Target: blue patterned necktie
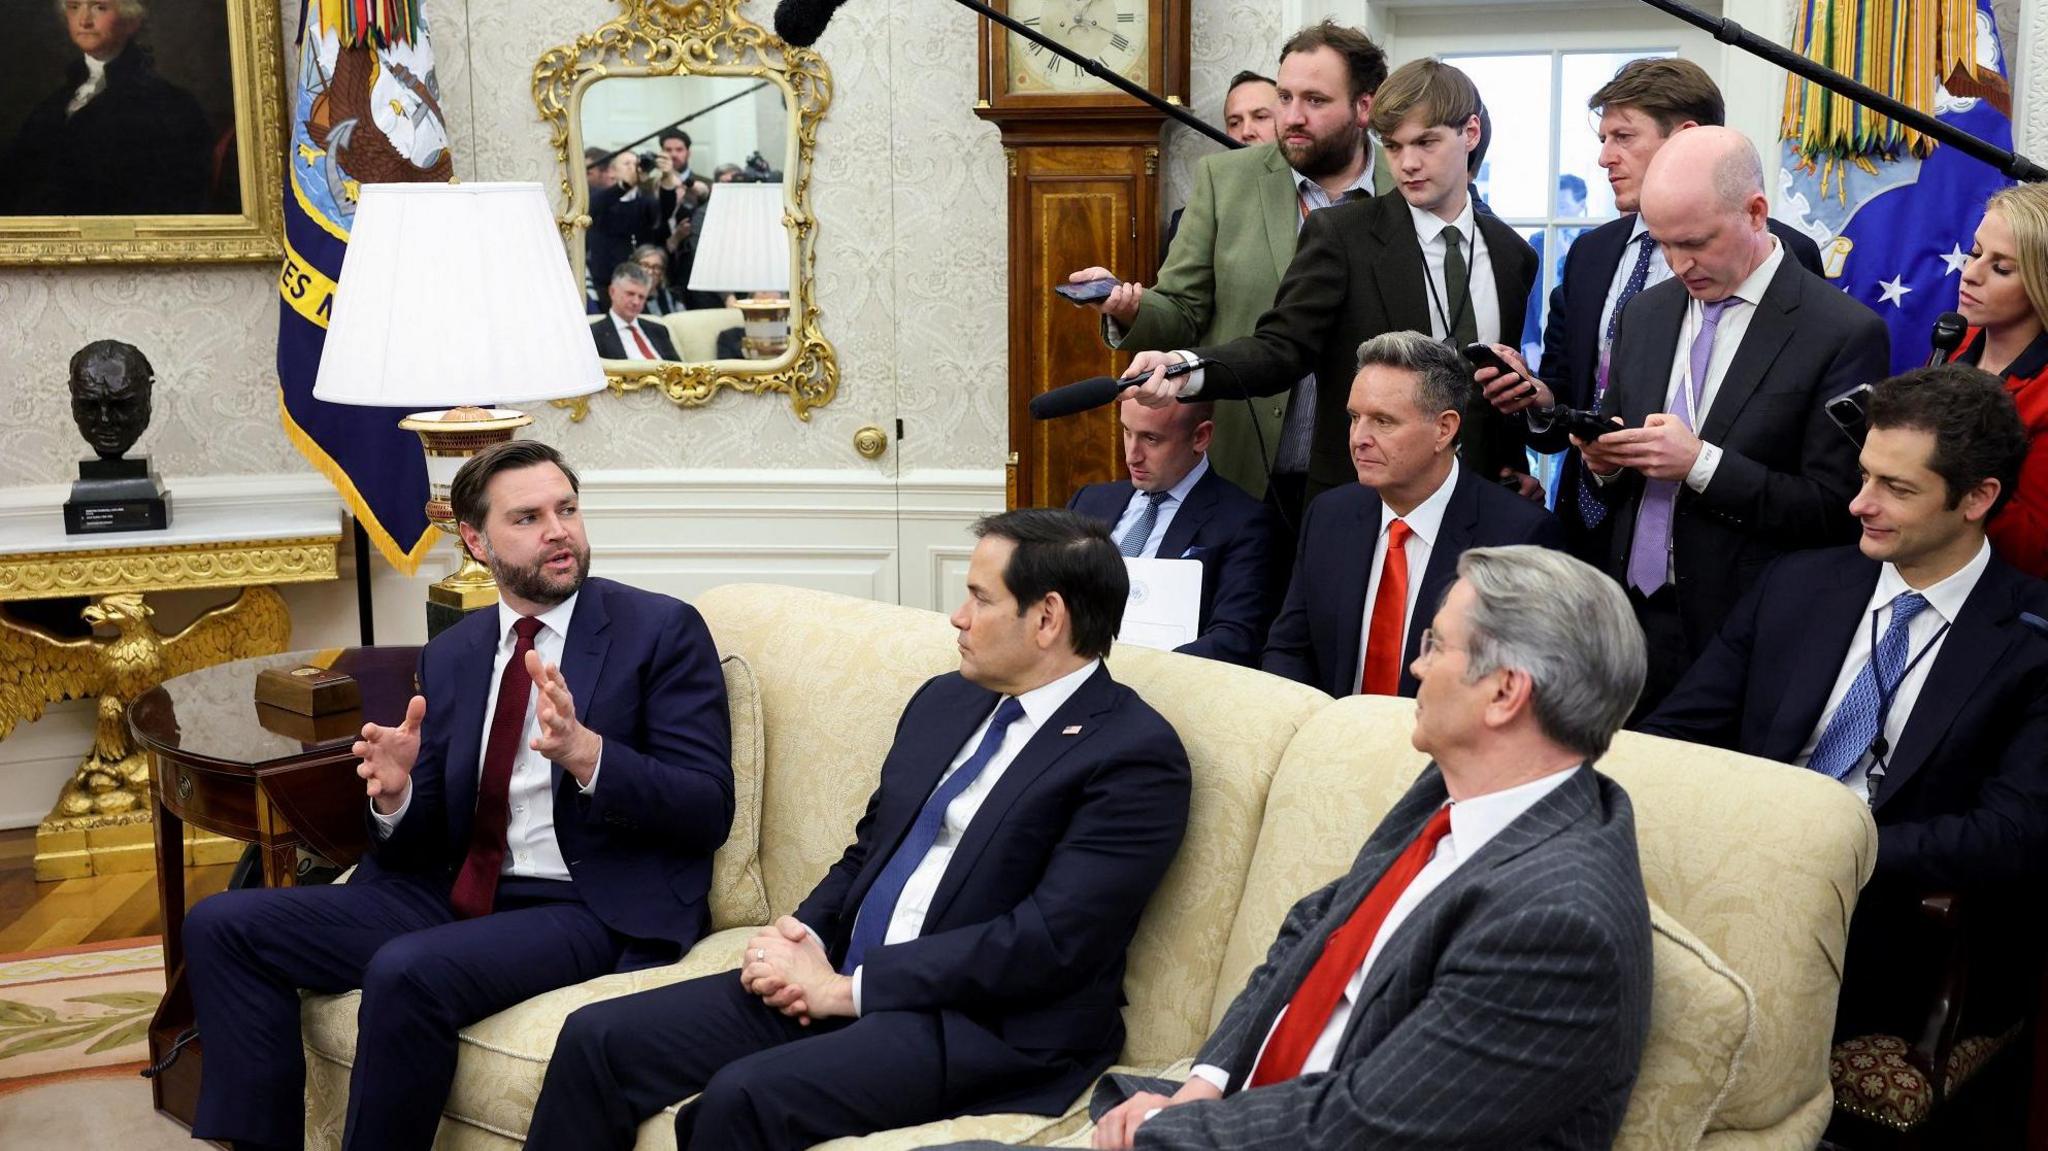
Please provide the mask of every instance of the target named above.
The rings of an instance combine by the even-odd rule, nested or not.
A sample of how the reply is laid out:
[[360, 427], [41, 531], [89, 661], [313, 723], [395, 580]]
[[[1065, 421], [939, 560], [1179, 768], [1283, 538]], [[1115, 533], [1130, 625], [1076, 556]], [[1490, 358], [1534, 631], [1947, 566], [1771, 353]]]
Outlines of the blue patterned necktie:
[[[1599, 409], [1608, 385], [1611, 349], [1622, 311], [1629, 301], [1645, 287], [1654, 251], [1654, 242], [1646, 232], [1631, 240], [1638, 248], [1637, 258], [1608, 318], [1599, 348], [1596, 387], [1592, 406], [1595, 411]], [[1578, 503], [1582, 520], [1588, 528], [1594, 528], [1604, 521], [1608, 510], [1595, 485], [1583, 482], [1578, 485]]]
[[1169, 495], [1170, 491], [1143, 492], [1147, 502], [1140, 510], [1118, 545], [1119, 554], [1127, 558], [1137, 558], [1141, 556], [1157, 521], [1160, 506]]
[[997, 708], [982, 740], [970, 757], [932, 792], [892, 856], [861, 902], [848, 950], [839, 970], [843, 974], [851, 974], [871, 948], [882, 945], [906, 883], [936, 843], [948, 807], [979, 776], [1001, 746], [1010, 725], [1025, 714], [1016, 697], [1005, 697]]
[[1882, 703], [1896, 692], [1904, 676], [1909, 648], [1908, 623], [1929, 604], [1919, 593], [1908, 591], [1892, 599], [1890, 622], [1869, 659], [1853, 681], [1822, 734], [1806, 766], [1837, 780], [1843, 779], [1881, 734]]

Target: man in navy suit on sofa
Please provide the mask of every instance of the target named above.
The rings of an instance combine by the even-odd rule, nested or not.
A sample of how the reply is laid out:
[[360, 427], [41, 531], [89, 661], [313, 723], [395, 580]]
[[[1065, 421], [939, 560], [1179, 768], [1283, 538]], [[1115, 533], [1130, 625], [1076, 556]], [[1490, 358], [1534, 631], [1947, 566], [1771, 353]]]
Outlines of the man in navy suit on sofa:
[[1270, 632], [1263, 658], [1263, 670], [1324, 690], [1336, 698], [1358, 693], [1415, 697], [1419, 682], [1412, 670], [1427, 625], [1446, 589], [1455, 581], [1459, 556], [1469, 548], [1525, 544], [1562, 548], [1562, 534], [1552, 514], [1457, 461], [1461, 424], [1474, 389], [1463, 356], [1420, 332], [1398, 330], [1369, 339], [1357, 349], [1358, 368], [1346, 406], [1350, 452], [1359, 483], [1326, 491], [1309, 503], [1288, 593]]
[[1203, 566], [1197, 638], [1175, 650], [1248, 666], [1255, 665], [1271, 614], [1272, 519], [1268, 507], [1210, 469], [1207, 451], [1213, 429], [1214, 403], [1195, 402], [1156, 410], [1129, 398], [1119, 405], [1124, 453], [1131, 481], [1091, 484], [1077, 491], [1067, 507], [1108, 525], [1121, 554], [1131, 558], [1195, 559]]
[[981, 520], [968, 574], [968, 597], [951, 619], [960, 634], [961, 669], [926, 682], [909, 701], [853, 843], [801, 905], [748, 942], [741, 968], [586, 1006], [569, 1017], [558, 1040], [529, 1129], [528, 1149], [631, 1148], [641, 1121], [695, 1094], [676, 1120], [678, 1148], [804, 1148], [825, 1140], [979, 1112], [1061, 1113], [1115, 1060], [1125, 1035], [1120, 1012], [1125, 951], [1184, 834], [1190, 791], [1189, 762], [1172, 727], [1102, 665], [1127, 600], [1127, 571], [1103, 526], [1067, 510], [1022, 509]]
[[194, 1137], [231, 1141], [236, 1148], [302, 1146], [304, 1077], [298, 991], [363, 990], [344, 1146], [379, 1151], [430, 1147], [456, 1067], [457, 1029], [545, 991], [620, 970], [672, 961], [705, 932], [712, 853], [728, 835], [734, 807], [727, 700], [717, 654], [700, 614], [680, 601], [587, 576], [589, 562], [574, 473], [547, 444], [516, 440], [478, 453], [455, 476], [450, 496], [465, 545], [488, 562], [502, 592], [499, 608], [475, 613], [428, 644], [419, 662], [419, 688], [400, 727], [367, 726], [356, 749], [369, 800], [372, 847], [347, 885], [229, 891], [199, 902], [186, 922], [187, 973], [207, 1054]]

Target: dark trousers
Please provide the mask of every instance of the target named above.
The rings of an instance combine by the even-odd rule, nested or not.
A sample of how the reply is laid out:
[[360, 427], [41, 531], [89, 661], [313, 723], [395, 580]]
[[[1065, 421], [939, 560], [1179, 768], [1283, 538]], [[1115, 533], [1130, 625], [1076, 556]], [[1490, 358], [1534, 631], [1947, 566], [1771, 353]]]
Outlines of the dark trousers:
[[303, 1146], [305, 1071], [300, 1030], [300, 988], [326, 994], [363, 989], [343, 1146], [384, 1151], [430, 1147], [455, 1072], [458, 1029], [540, 993], [616, 970], [628, 940], [608, 930], [576, 896], [573, 883], [503, 878], [493, 915], [455, 921], [442, 890], [408, 878], [386, 877], [348, 885], [227, 891], [198, 902], [185, 922], [186, 972], [204, 1045], [204, 1067], [194, 1137], [284, 1147]]
[[1627, 594], [1645, 635], [1647, 647], [1647, 673], [1643, 691], [1630, 718], [1631, 724], [1644, 720], [1675, 687], [1694, 661], [1679, 611], [1677, 594], [1672, 585], [1667, 584], [1648, 598], [1632, 587]]
[[[818, 1021], [806, 1028], [762, 1003], [742, 986], [737, 972], [730, 971], [585, 1006], [569, 1017], [560, 1033], [529, 1128], [527, 1150], [632, 1148], [639, 1124], [669, 1104], [702, 1092], [676, 1119], [678, 1149], [800, 1149], [841, 1136], [863, 1134], [959, 1115], [1075, 1068], [1064, 1059], [1041, 1063], [970, 1024], [948, 1030], [937, 1012], [873, 1012], [855, 1020]], [[948, 1049], [962, 1035], [976, 1037], [969, 1050]]]

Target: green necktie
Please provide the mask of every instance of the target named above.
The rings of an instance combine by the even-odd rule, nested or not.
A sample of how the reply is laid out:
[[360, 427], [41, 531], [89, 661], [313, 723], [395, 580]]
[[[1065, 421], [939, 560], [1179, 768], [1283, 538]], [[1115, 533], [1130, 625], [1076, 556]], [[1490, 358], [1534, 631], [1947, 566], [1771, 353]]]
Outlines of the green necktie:
[[1450, 333], [1459, 348], [1477, 341], [1476, 320], [1469, 296], [1468, 269], [1462, 250], [1462, 232], [1454, 225], [1446, 225], [1440, 234], [1446, 245], [1444, 264], [1447, 320], [1453, 325]]

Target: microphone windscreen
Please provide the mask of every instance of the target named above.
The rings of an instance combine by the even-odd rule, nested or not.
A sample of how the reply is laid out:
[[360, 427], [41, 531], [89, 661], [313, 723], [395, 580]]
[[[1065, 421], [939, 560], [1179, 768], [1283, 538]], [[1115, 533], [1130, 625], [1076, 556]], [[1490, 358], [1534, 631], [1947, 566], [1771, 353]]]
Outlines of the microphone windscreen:
[[1102, 406], [1114, 400], [1127, 384], [1123, 381], [1109, 377], [1096, 377], [1051, 389], [1032, 398], [1027, 405], [1032, 418], [1042, 420], [1062, 417]]
[[810, 47], [819, 39], [836, 10], [846, 0], [781, 0], [774, 13], [773, 22], [776, 32], [785, 42], [798, 47]]

